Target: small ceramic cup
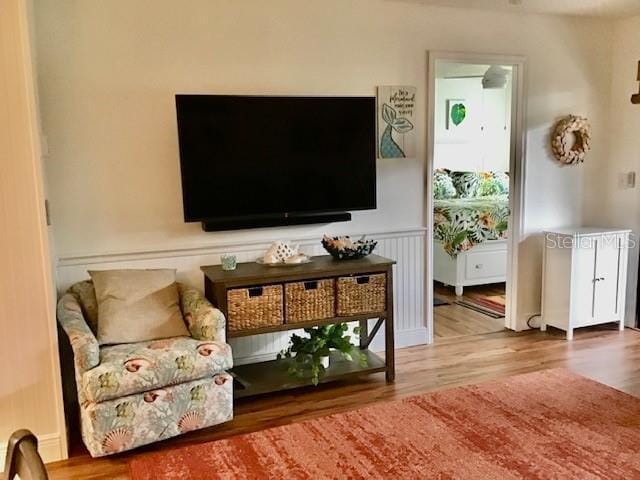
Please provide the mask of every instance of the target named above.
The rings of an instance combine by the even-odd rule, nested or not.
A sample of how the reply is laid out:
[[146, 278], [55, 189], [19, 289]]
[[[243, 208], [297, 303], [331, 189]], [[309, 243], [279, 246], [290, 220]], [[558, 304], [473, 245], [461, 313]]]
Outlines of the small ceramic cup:
[[236, 269], [237, 263], [237, 259], [235, 255], [232, 255], [226, 254], [221, 256], [221, 261], [222, 269], [226, 271], [231, 271]]

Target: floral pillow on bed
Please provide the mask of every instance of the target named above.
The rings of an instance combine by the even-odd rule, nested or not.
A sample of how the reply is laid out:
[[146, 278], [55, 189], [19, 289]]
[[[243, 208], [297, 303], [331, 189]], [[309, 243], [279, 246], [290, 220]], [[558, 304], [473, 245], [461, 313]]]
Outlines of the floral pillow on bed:
[[480, 180], [477, 192], [477, 196], [488, 196], [508, 194], [509, 192], [509, 178], [507, 174], [502, 172], [483, 172], [479, 174]]
[[450, 176], [457, 193], [460, 198], [468, 198], [477, 196], [478, 189], [480, 184], [480, 174], [475, 172], [465, 172], [455, 171], [450, 173]]
[[452, 180], [447, 171], [441, 170], [437, 170], [434, 172], [433, 183], [433, 195], [435, 199], [446, 199], [455, 198], [457, 195], [457, 193]]

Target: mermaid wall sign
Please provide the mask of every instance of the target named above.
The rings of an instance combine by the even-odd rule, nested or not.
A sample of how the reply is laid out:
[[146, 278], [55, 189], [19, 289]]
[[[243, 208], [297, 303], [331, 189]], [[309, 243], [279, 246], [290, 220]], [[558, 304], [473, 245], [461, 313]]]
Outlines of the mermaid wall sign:
[[379, 86], [377, 90], [378, 116], [378, 158], [400, 158], [415, 157], [415, 102], [416, 88], [412, 86]]

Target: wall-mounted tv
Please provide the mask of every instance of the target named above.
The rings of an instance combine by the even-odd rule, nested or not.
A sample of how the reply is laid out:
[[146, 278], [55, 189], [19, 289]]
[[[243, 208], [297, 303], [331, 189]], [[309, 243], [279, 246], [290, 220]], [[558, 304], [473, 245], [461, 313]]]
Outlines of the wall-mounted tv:
[[184, 216], [185, 222], [200, 221], [206, 231], [349, 220], [349, 211], [376, 208], [375, 97], [310, 97], [202, 95], [176, 95], [176, 101]]

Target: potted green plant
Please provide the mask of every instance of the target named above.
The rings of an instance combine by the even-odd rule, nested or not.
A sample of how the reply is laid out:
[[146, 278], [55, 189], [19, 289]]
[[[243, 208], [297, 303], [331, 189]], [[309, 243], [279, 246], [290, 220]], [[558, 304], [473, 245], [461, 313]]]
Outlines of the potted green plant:
[[[308, 336], [291, 335], [289, 347], [278, 354], [278, 359], [285, 358], [292, 360], [288, 367], [288, 374], [301, 378], [310, 373], [313, 385], [317, 385], [321, 377], [325, 374], [331, 350], [337, 350], [346, 360], [351, 361], [357, 356], [360, 366], [367, 367], [367, 356], [351, 343], [351, 335], [347, 335], [348, 329], [347, 323], [307, 328], [303, 329]], [[359, 334], [359, 327], [353, 329], [354, 334]]]

